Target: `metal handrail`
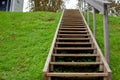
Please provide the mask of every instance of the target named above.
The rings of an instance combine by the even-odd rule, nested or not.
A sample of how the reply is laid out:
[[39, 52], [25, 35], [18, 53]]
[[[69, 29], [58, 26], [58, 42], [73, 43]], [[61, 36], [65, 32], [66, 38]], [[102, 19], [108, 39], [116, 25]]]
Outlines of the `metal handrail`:
[[[103, 62], [105, 65], [108, 72], [111, 72], [111, 69], [110, 69], [108, 64], [105, 59], [100, 48], [97, 43], [97, 42], [92, 34], [92, 33], [84, 17], [83, 19], [84, 21], [88, 29], [88, 30], [90, 33], [95, 45], [101, 57]], [[82, 14], [82, 16], [83, 16], [83, 15]]]
[[[108, 4], [109, 6], [111, 2], [109, 2], [106, 0], [81, 0], [81, 5], [84, 4], [82, 2], [84, 2], [85, 4], [85, 2], [92, 6], [93, 8], [93, 20], [94, 26], [93, 24], [94, 28], [93, 33], [95, 39], [96, 37], [96, 11], [100, 11], [103, 15], [103, 20], [104, 22], [103, 21], [104, 29], [104, 43], [105, 49], [103, 50], [105, 50], [104, 54], [105, 52], [105, 57], [109, 65], [110, 60], [109, 59], [110, 54], [109, 49], [109, 38], [108, 25]], [[88, 22], [89, 24], [89, 19]]]

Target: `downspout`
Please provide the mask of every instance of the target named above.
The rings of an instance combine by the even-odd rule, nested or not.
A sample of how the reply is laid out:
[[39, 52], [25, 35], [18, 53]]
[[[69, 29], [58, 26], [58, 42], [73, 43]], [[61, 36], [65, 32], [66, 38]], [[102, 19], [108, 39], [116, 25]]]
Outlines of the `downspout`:
[[11, 5], [11, 11], [13, 12], [14, 11], [15, 1], [16, 0], [11, 0], [12, 4]]
[[11, 0], [10, 7], [10, 11], [12, 12], [13, 0]]
[[9, 0], [7, 0], [6, 12], [9, 11]]

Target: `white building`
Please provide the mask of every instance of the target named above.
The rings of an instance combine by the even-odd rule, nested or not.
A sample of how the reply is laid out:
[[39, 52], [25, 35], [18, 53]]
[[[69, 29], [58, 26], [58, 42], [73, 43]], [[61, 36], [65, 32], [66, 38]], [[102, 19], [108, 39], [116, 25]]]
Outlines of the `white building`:
[[11, 0], [10, 12], [11, 11], [16, 12], [23, 12], [23, 8], [24, 0]]
[[0, 10], [2, 11], [6, 11], [19, 12], [23, 12], [23, 8], [24, 0], [0, 0]]

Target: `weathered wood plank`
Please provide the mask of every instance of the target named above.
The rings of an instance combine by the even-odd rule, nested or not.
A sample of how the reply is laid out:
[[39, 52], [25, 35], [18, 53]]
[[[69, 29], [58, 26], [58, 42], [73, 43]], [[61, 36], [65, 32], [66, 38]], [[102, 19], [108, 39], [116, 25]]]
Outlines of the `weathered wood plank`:
[[57, 40], [91, 40], [91, 38], [57, 38]]
[[90, 36], [90, 34], [58, 34], [58, 36]]
[[68, 25], [64, 26], [61, 27], [67, 28], [66, 27], [70, 28], [68, 27], [73, 28], [78, 27], [83, 28], [87, 27], [83, 25], [84, 26], [74, 26], [76, 25], [72, 26], [66, 26]]
[[58, 31], [61, 33], [88, 33], [88, 31]]
[[104, 64], [102, 62], [50, 62], [51, 65], [97, 65]]
[[56, 42], [56, 44], [60, 44], [67, 45], [89, 45], [94, 43], [91, 42]]
[[86, 30], [88, 28], [78, 28], [80, 29], [76, 28], [61, 28], [59, 29], [66, 30]]
[[47, 76], [56, 77], [103, 77], [109, 75], [106, 73], [48, 73]]
[[90, 47], [86, 48], [74, 47], [56, 47], [53, 49], [60, 50], [96, 50], [96, 48], [88, 48]]
[[70, 54], [53, 54], [53, 56], [62, 57], [95, 57], [100, 55], [96, 54], [74, 54], [68, 53]]

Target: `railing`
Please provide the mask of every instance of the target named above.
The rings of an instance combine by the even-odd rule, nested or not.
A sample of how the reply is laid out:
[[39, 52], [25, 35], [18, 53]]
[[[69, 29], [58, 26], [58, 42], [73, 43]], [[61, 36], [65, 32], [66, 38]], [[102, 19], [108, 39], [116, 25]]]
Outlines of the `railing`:
[[[112, 75], [111, 77], [112, 72], [110, 68], [103, 55], [102, 52], [99, 47], [93, 35], [92, 34], [92, 33], [89, 26], [88, 25], [84, 17], [84, 21], [87, 26], [88, 30], [90, 33], [94, 43], [96, 47], [98, 53], [101, 57], [101, 61], [103, 62], [105, 67], [104, 68], [106, 72], [107, 74], [108, 72], [108, 79], [104, 79], [107, 80], [112, 80]], [[101, 69], [103, 69], [102, 67]], [[83, 15], [82, 14], [82, 16], [83, 16]]]
[[64, 10], [63, 10], [59, 23], [56, 30], [52, 44], [49, 52], [48, 55], [45, 65], [43, 71], [43, 80], [48, 80], [46, 78], [47, 74], [49, 71], [49, 63], [50, 63], [53, 51], [56, 40], [59, 28], [61, 25], [62, 18], [64, 13]]
[[[87, 2], [88, 6], [92, 6], [93, 8], [93, 28], [94, 26], [93, 30], [93, 34], [95, 39], [96, 39], [96, 12], [98, 12], [98, 11], [103, 14], [103, 18], [104, 32], [104, 45], [105, 49], [103, 50], [105, 50], [104, 54], [105, 52], [105, 57], [109, 65], [110, 59], [109, 61], [110, 56], [109, 47], [109, 39], [108, 24], [108, 12], [107, 8], [108, 10], [108, 5], [111, 3], [105, 0], [80, 0], [81, 9], [84, 9], [85, 11], [86, 4]], [[87, 21], [89, 26], [90, 19], [89, 18], [89, 7], [88, 9], [87, 13], [88, 11], [88, 16]]]
[[[105, 77], [104, 80], [113, 80], [112, 79], [112, 72], [107, 62], [106, 61], [106, 60], [103, 55], [102, 52], [99, 47], [93, 35], [92, 34], [92, 33], [89, 26], [88, 25], [84, 17], [84, 21], [87, 27], [87, 28], [91, 35], [91, 39], [92, 38], [95, 45], [98, 53], [101, 57], [101, 61], [103, 62], [105, 67], [102, 66], [100, 67], [101, 71], [103, 70], [108, 74], [108, 78], [106, 79]], [[83, 16], [83, 15], [82, 14], [82, 16]]]
[[[109, 65], [110, 60], [109, 59], [109, 54], [110, 56], [109, 51], [109, 36], [108, 32], [109, 34], [108, 29], [108, 12], [107, 7], [110, 3], [110, 2], [102, 0], [79, 0], [81, 1], [81, 5], [80, 3], [81, 7], [81, 9], [83, 9], [85, 14], [84, 14], [85, 17], [84, 20], [86, 24], [91, 35], [92, 35], [92, 33], [89, 27], [90, 19], [89, 10], [89, 6], [92, 6], [93, 10], [93, 28], [94, 26], [93, 31], [93, 36], [92, 37], [97, 49], [97, 50], [99, 53], [103, 62], [105, 67], [104, 68], [105, 70], [108, 74], [108, 79], [104, 79], [107, 80], [112, 80], [111, 75], [112, 73], [111, 68], [110, 70], [108, 63]], [[105, 52], [105, 59], [104, 57], [101, 50], [100, 49], [95, 39], [96, 39], [96, 12], [98, 12], [98, 11], [103, 14], [103, 18], [104, 32], [104, 42], [105, 50], [104, 48]], [[88, 8], [88, 10], [89, 11], [85, 10], [86, 4], [87, 2], [88, 6], [87, 10]], [[86, 14], [88, 11], [88, 16], [86, 21], [85, 19], [86, 17], [85, 13]], [[87, 23], [88, 21], [88, 25]]]

